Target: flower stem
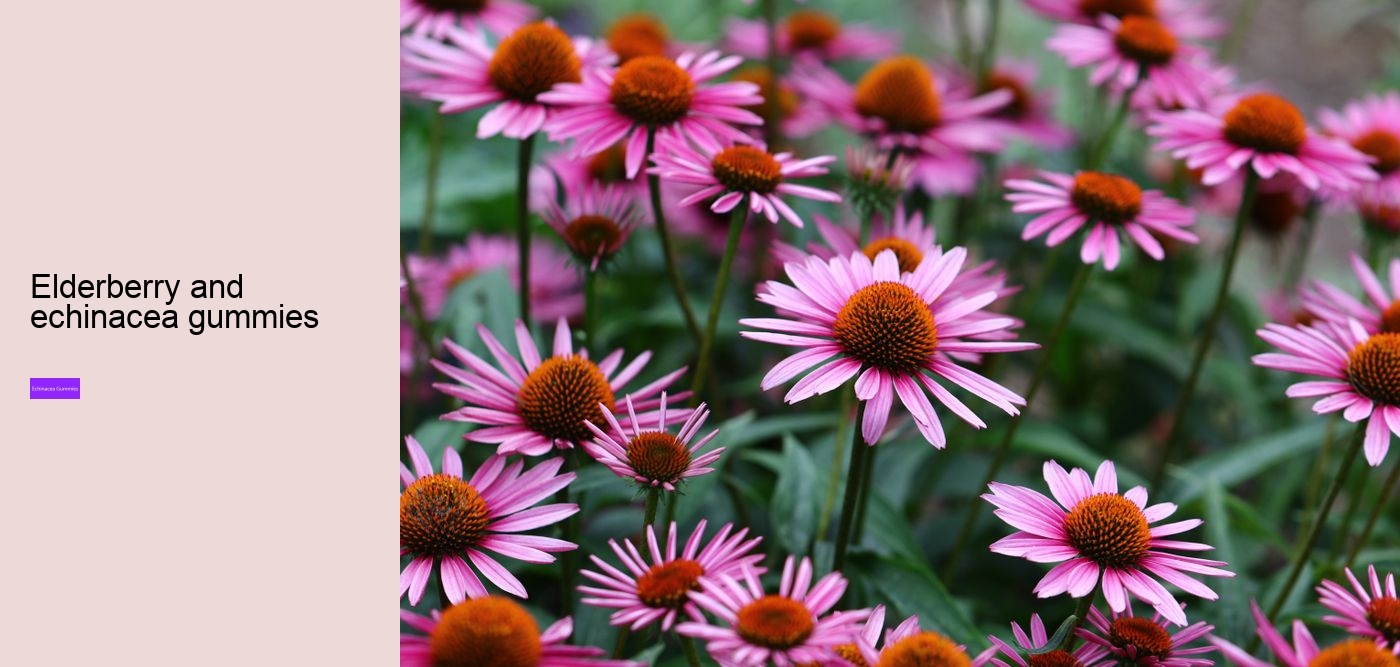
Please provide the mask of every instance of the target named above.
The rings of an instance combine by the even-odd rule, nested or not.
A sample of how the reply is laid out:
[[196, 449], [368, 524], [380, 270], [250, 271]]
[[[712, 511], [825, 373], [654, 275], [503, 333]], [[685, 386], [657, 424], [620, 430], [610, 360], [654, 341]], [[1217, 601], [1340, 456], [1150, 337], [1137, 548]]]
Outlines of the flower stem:
[[1312, 514], [1315, 510], [1333, 443], [1337, 423], [1340, 418], [1339, 414], [1333, 414], [1328, 420], [1322, 445], [1316, 458], [1306, 487], [1304, 507], [1306, 516]]
[[1234, 20], [1230, 32], [1226, 37], [1219, 53], [1219, 62], [1226, 63], [1232, 61], [1237, 54], [1242, 43], [1247, 29], [1252, 23], [1252, 18], [1258, 5], [1258, 0], [1243, 0]]
[[1369, 515], [1360, 537], [1353, 544], [1343, 566], [1350, 568], [1353, 564], [1358, 554], [1368, 541], [1383, 510], [1389, 507], [1388, 500], [1400, 481], [1400, 461], [1393, 466], [1377, 497], [1376, 504]]
[[535, 135], [533, 134], [520, 140], [518, 158], [517, 189], [517, 231], [519, 247], [519, 299], [520, 317], [528, 329], [531, 323], [530, 314], [530, 271], [531, 231], [529, 211], [529, 188], [531, 165]]
[[[688, 331], [696, 342], [701, 341], [701, 333], [691, 306], [680, 272], [662, 208], [658, 175], [649, 173], [647, 177], [651, 205], [656, 228], [661, 244], [667, 273], [680, 308], [684, 317]], [[655, 151], [655, 126], [648, 128], [646, 148], [648, 157]]]
[[598, 312], [596, 291], [597, 287], [597, 272], [584, 268], [584, 298], [585, 302], [584, 317], [585, 340], [591, 359], [601, 359], [599, 355], [601, 347], [597, 338], [598, 334], [597, 316]]
[[845, 454], [845, 448], [849, 439], [848, 430], [852, 425], [850, 418], [853, 407], [854, 394], [850, 392], [841, 392], [840, 415], [836, 431], [832, 463], [825, 494], [819, 517], [816, 534], [824, 536], [830, 525], [842, 469], [841, 463]]
[[1110, 123], [1093, 151], [1087, 164], [1087, 169], [1092, 170], [1100, 168], [1110, 153], [1115, 139], [1128, 114], [1132, 98], [1141, 83], [1143, 77], [1139, 76], [1138, 80], [1123, 92], [1120, 102]]
[[1339, 525], [1336, 537], [1332, 542], [1330, 553], [1326, 562], [1330, 564], [1341, 559], [1348, 543], [1352, 524], [1353, 524], [1364, 500], [1364, 492], [1367, 479], [1366, 475], [1369, 471], [1363, 469], [1361, 480], [1349, 495], [1347, 507]]
[[1296, 289], [1303, 275], [1317, 225], [1317, 218], [1320, 207], [1320, 201], [1316, 198], [1311, 198], [1305, 208], [1302, 217], [1302, 228], [1292, 260], [1286, 274], [1285, 289], [1291, 292]]
[[1157, 488], [1164, 481], [1166, 469], [1179, 442], [1183, 436], [1184, 421], [1206, 358], [1214, 340], [1214, 335], [1227, 301], [1232, 276], [1236, 266], [1244, 230], [1254, 202], [1259, 177], [1253, 169], [1247, 166], [1240, 206], [1234, 222], [1233, 235], [1227, 251], [1223, 274], [1218, 287], [1214, 305], [1203, 327], [1188, 374], [1177, 400], [1172, 423], [1168, 437], [1151, 479], [1151, 488]]
[[[1366, 426], [1364, 421], [1357, 428], [1336, 475], [1326, 493], [1323, 501], [1312, 521], [1298, 550], [1284, 584], [1266, 617], [1273, 619], [1279, 613], [1297, 582], [1301, 572], [1315, 546], [1331, 507], [1348, 477], [1354, 462], [1363, 445]], [[1257, 647], [1257, 639], [1250, 651]]]
[[872, 484], [872, 479], [878, 453], [878, 448], [872, 447], [862, 463], [860, 490], [853, 522], [851, 541], [858, 543], [862, 539], [865, 520]]
[[766, 66], [769, 74], [769, 90], [765, 91], [763, 136], [769, 151], [777, 151], [777, 145], [780, 139], [780, 96], [778, 92], [779, 84], [779, 58], [777, 42], [778, 28], [776, 0], [762, 0], [762, 7], [767, 34]]
[[696, 646], [693, 639], [684, 635], [677, 634], [681, 646], [685, 655], [688, 667], [702, 667], [702, 663]]
[[[1073, 278], [1056, 323], [1046, 339], [1042, 351], [1042, 355], [1033, 373], [1025, 395], [1026, 404], [1017, 415], [1011, 418], [998, 444], [991, 463], [978, 490], [986, 488], [995, 478], [1006, 461], [1013, 441], [1021, 423], [1030, 409], [1047, 374], [1057, 346], [1068, 324], [1094, 265], [1081, 262]], [[944, 580], [949, 581], [956, 573], [964, 547], [970, 538], [983, 505], [975, 497], [964, 518], [944, 572]]]
[[747, 206], [741, 204], [734, 209], [731, 219], [727, 241], [709, 307], [704, 334], [701, 340], [697, 365], [697, 370], [692, 383], [692, 396], [698, 398], [705, 387], [712, 363], [713, 348], [716, 329], [734, 259], [737, 252], [748, 210]]
[[863, 419], [866, 405], [865, 401], [859, 401], [855, 418], [852, 423], [851, 454], [846, 479], [846, 486], [842, 510], [837, 528], [833, 562], [833, 569], [839, 571], [844, 567], [855, 512], [860, 493], [859, 484], [864, 463], [868, 455], [868, 449], [872, 446], [863, 442], [861, 436]]
[[656, 487], [652, 487], [648, 489], [645, 503], [644, 524], [642, 531], [644, 535], [647, 526], [651, 526], [654, 524], [660, 498], [660, 489]]
[[969, 68], [973, 65], [973, 55], [970, 41], [971, 29], [968, 22], [967, 11], [968, 0], [951, 0], [950, 5], [953, 13], [952, 20], [957, 47], [958, 61]]
[[613, 651], [611, 657], [614, 659], [621, 659], [625, 653], [628, 641], [631, 635], [630, 626], [624, 625], [619, 627]]
[[421, 255], [431, 252], [432, 238], [432, 228], [435, 217], [437, 189], [445, 127], [444, 115], [435, 109], [432, 113], [429, 129], [427, 164], [427, 170], [425, 178], [425, 198], [419, 232], [418, 251]]
[[984, 34], [983, 46], [977, 66], [976, 73], [980, 84], [986, 83], [993, 67], [1000, 26], [1002, 0], [988, 0], [988, 17]]

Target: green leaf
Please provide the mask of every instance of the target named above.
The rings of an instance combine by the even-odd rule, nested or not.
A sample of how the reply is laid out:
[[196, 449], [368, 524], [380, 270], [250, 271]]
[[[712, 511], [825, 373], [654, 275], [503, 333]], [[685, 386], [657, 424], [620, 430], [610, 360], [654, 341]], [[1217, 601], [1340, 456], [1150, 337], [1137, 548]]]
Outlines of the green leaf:
[[920, 562], [899, 558], [880, 558], [876, 568], [869, 572], [867, 578], [892, 605], [898, 613], [895, 617], [900, 618], [913, 614], [918, 616], [921, 627], [936, 630], [961, 643], [968, 644], [969, 653], [975, 653], [986, 646], [985, 638], [975, 627], [965, 611], [952, 597], [937, 576]]
[[1077, 616], [1070, 614], [1061, 624], [1047, 641], [1039, 648], [1026, 650], [1029, 655], [1035, 655], [1049, 653], [1060, 649], [1065, 644], [1065, 640], [1068, 634], [1074, 630], [1079, 625]]
[[924, 556], [910, 524], [889, 500], [877, 493], [871, 493], [865, 519], [865, 536], [872, 538], [883, 550], [882, 554], [914, 561], [923, 560]]
[[[1212, 558], [1224, 561], [1228, 564], [1227, 568], [1237, 572], [1240, 568], [1239, 556], [1234, 545], [1234, 532], [1230, 515], [1226, 508], [1225, 498], [1227, 494], [1217, 477], [1210, 475], [1204, 481], [1205, 527], [1208, 542], [1216, 548]], [[1217, 580], [1221, 598], [1216, 609], [1218, 633], [1233, 640], [1243, 640], [1252, 627], [1243, 580], [1236, 577]]]
[[450, 331], [454, 340], [475, 350], [485, 350], [477, 342], [479, 336], [475, 328], [477, 324], [482, 324], [499, 339], [511, 341], [518, 314], [518, 298], [505, 269], [497, 269], [475, 275], [455, 286], [448, 298], [441, 317], [450, 324]]
[[783, 449], [783, 460], [771, 505], [770, 516], [779, 544], [789, 553], [806, 553], [814, 532], [818, 505], [817, 492], [819, 488], [818, 471], [806, 447], [790, 434], [785, 434]]
[[[1093, 450], [1069, 432], [1055, 425], [1041, 422], [1027, 422], [1018, 433], [1014, 441], [1016, 451], [1039, 454], [1047, 458], [1055, 460], [1062, 465], [1086, 468], [1091, 475], [1105, 459], [1105, 456]], [[1117, 473], [1121, 486], [1129, 487], [1145, 484], [1145, 480], [1123, 466], [1117, 466]]]
[[1167, 495], [1176, 503], [1185, 503], [1200, 497], [1205, 489], [1205, 480], [1214, 477], [1225, 489], [1255, 477], [1284, 460], [1309, 454], [1321, 444], [1326, 424], [1326, 419], [1311, 419], [1298, 426], [1197, 458], [1174, 472], [1178, 482]]

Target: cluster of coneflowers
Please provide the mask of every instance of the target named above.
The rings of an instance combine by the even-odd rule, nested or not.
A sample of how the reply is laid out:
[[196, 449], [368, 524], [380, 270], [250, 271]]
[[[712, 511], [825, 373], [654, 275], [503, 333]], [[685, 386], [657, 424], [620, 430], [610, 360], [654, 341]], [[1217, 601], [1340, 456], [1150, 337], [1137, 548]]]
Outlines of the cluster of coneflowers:
[[[704, 652], [720, 664], [1059, 667], [1210, 665], [1212, 650], [1245, 667], [1266, 664], [1190, 619], [1175, 590], [1210, 601], [1217, 596], [1199, 577], [1232, 576], [1225, 563], [1189, 555], [1212, 547], [1178, 537], [1202, 524], [1199, 519], [1172, 520], [1174, 503], [1150, 503], [1144, 485], [1122, 491], [1112, 461], [1092, 472], [1044, 462], [1045, 492], [995, 481], [1093, 268], [1118, 269], [1127, 246], [1155, 260], [1196, 241], [1196, 207], [1111, 169], [1116, 137], [1129, 122], [1141, 126], [1172, 159], [1173, 179], [1193, 181], [1237, 212], [1213, 306], [1200, 335], [1153, 481], [1161, 483], [1220, 319], [1246, 226], [1264, 212], [1291, 217], [1350, 206], [1378, 230], [1400, 229], [1400, 94], [1373, 95], [1320, 117], [1319, 131], [1284, 97], [1239, 86], [1212, 54], [1225, 26], [1202, 0], [1024, 0], [1025, 7], [1059, 24], [1046, 48], [1087, 73], [1111, 115], [1079, 136], [1054, 120], [1054, 100], [1037, 89], [1032, 65], [996, 58], [996, 0], [984, 44], [967, 43], [964, 63], [931, 62], [900, 52], [897, 36], [800, 7], [779, 18], [775, 0], [763, 0], [765, 21], [731, 20], [719, 45], [677, 43], [659, 21], [641, 14], [621, 18], [600, 37], [578, 36], [518, 0], [401, 0], [401, 92], [449, 114], [481, 110], [476, 136], [518, 144], [515, 236], [473, 235], [441, 256], [404, 254], [404, 372], [428, 357], [443, 380], [432, 387], [459, 405], [441, 418], [474, 426], [464, 438], [496, 451], [473, 471], [449, 445], [437, 469], [411, 435], [401, 473], [401, 595], [416, 607], [435, 581], [444, 608], [403, 612], [402, 664], [428, 667], [635, 664], [622, 655], [631, 642], [674, 642], [693, 666]], [[977, 655], [915, 616], [887, 628], [885, 607], [849, 607], [842, 569], [871, 487], [873, 448], [904, 423], [940, 450], [950, 442], [945, 417], [981, 429], [997, 411], [1007, 416], [983, 497], [1015, 532], [989, 545], [992, 552], [1054, 565], [1032, 592], [1042, 598], [1068, 594], [1079, 606], [1054, 635], [1038, 615]], [[682, 527], [657, 515], [694, 476], [719, 473], [724, 434], [706, 430], [719, 318], [746, 229], [813, 221], [808, 243], [756, 234], [784, 277], [757, 283], [756, 298], [773, 316], [739, 319], [742, 339], [795, 349], [762, 376], [761, 390], [785, 386], [789, 405], [838, 390], [849, 395], [851, 444], [831, 571], [819, 573], [811, 554], [790, 554], [768, 572], [759, 537], [740, 525]], [[1363, 300], [1321, 282], [1302, 288], [1303, 322], [1268, 325], [1258, 334], [1280, 352], [1256, 356], [1257, 365], [1315, 377], [1287, 390], [1361, 426], [1317, 516], [1327, 513], [1358, 451], [1378, 467], [1400, 422], [1400, 259], [1378, 278], [1375, 258], [1352, 257]], [[645, 495], [644, 524], [636, 539], [619, 538], [576, 574], [564, 566], [565, 596], [608, 610], [621, 632], [617, 650], [571, 645], [568, 616], [545, 628], [515, 600], [531, 593], [503, 562], [547, 564], [578, 547], [569, 492], [579, 465], [602, 465]], [[1000, 186], [1012, 212], [1028, 216], [1020, 237], [1054, 247], [1078, 237], [1080, 261], [1056, 323], [1038, 344], [1017, 339], [1024, 322], [1003, 312], [1015, 288], [994, 262], [974, 260], [976, 249], [938, 243], [925, 208], [939, 197], [986, 205]], [[598, 283], [637, 229], [652, 227], [696, 363], [642, 382], [652, 353], [597, 349]], [[1296, 585], [1323, 522], [1315, 517], [1270, 614], [1255, 607], [1260, 637], [1287, 667], [1398, 667], [1400, 612], [1393, 575], [1320, 585], [1326, 619], [1356, 638], [1321, 650], [1299, 621], [1290, 647], [1270, 621]], [[462, 280], [503, 268], [520, 298], [514, 331], [479, 329], [476, 341], [434, 340], [431, 327]], [[714, 240], [720, 260], [704, 318], [689, 301], [675, 234]], [[1012, 141], [1057, 152], [1078, 138], [1078, 172], [1029, 171], [997, 183], [995, 157]], [[835, 125], [849, 132], [844, 192], [829, 189], [832, 155], [802, 156], [780, 147]], [[997, 355], [1037, 350], [1041, 360], [1021, 394], [981, 373]], [[976, 506], [966, 516], [954, 559], [977, 518]], [[534, 236], [536, 213], [558, 238]], [[547, 349], [536, 343], [543, 326], [554, 330]]]

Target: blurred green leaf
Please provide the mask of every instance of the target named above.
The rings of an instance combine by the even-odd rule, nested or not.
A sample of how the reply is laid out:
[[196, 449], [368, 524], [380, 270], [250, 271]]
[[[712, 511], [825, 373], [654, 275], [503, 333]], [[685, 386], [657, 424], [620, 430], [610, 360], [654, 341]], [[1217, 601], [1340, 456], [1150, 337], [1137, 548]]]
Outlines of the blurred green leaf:
[[867, 573], [874, 586], [893, 606], [897, 613], [893, 615], [897, 620], [911, 614], [918, 615], [921, 627], [938, 631], [961, 643], [967, 644], [969, 653], [975, 653], [986, 646], [985, 638], [976, 628], [964, 610], [950, 594], [935, 574], [921, 562], [895, 557], [879, 558], [876, 567]]
[[782, 467], [778, 475], [777, 485], [771, 504], [771, 519], [778, 542], [789, 553], [806, 553], [813, 536], [818, 506], [817, 494], [820, 488], [817, 469], [806, 447], [790, 434], [786, 434], [784, 438]]
[[1298, 426], [1197, 458], [1173, 472], [1177, 482], [1167, 496], [1177, 503], [1184, 503], [1196, 499], [1204, 492], [1206, 479], [1213, 477], [1224, 487], [1228, 488], [1254, 477], [1284, 460], [1309, 453], [1315, 448], [1320, 447], [1325, 429], [1325, 419], [1310, 419]]

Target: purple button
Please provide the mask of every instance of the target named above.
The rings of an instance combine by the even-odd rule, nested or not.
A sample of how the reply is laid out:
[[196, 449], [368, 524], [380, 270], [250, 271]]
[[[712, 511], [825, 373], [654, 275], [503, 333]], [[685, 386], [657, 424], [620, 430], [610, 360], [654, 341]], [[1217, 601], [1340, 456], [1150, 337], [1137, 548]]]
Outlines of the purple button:
[[80, 378], [30, 378], [30, 399], [80, 399]]

